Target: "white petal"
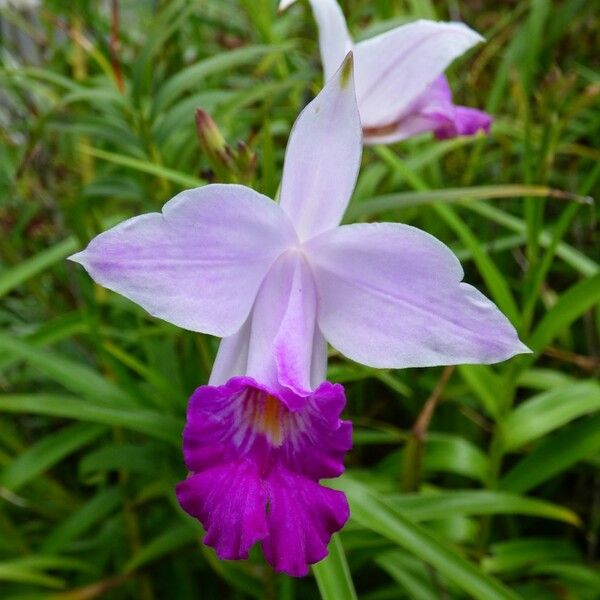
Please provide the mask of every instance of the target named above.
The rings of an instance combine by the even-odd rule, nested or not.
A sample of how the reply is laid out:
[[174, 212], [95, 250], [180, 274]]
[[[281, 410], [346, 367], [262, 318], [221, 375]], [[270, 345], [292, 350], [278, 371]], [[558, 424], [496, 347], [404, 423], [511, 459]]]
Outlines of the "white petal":
[[341, 352], [355, 361], [377, 368], [398, 368], [468, 363], [491, 363], [501, 361], [528, 350], [519, 340], [514, 327], [492, 302], [470, 285], [462, 283], [463, 271], [457, 259], [444, 244], [432, 236], [412, 226], [390, 223], [345, 225], [307, 242], [305, 248], [317, 285], [319, 306], [318, 324], [326, 339]]
[[293, 222], [300, 239], [307, 239], [339, 224], [352, 194], [359, 168], [362, 149], [362, 132], [357, 108], [352, 75], [352, 60], [350, 54], [343, 65], [318, 95], [302, 112], [295, 123], [287, 146], [281, 190], [281, 206]]
[[250, 329], [251, 317], [249, 317], [239, 330], [232, 335], [222, 339], [213, 365], [208, 384], [214, 386], [224, 385], [229, 379], [235, 376], [242, 376], [246, 374], [247, 368], [250, 338]]
[[401, 26], [356, 45], [356, 91], [363, 128], [382, 127], [397, 121], [410, 111], [411, 103], [442, 74], [452, 61], [483, 39], [480, 35], [462, 23], [449, 23], [421, 20]]
[[313, 345], [316, 327], [316, 292], [313, 277], [302, 254], [291, 249], [279, 258], [267, 275], [260, 289], [252, 315], [251, 332], [248, 358], [247, 375], [275, 388], [281, 385], [300, 395], [305, 395], [312, 390], [313, 363]]
[[277, 204], [248, 188], [236, 185], [211, 185], [180, 193], [163, 207], [163, 213], [151, 213], [130, 219], [95, 237], [85, 250], [70, 258], [83, 265], [94, 280], [138, 303], [151, 314], [184, 328], [225, 337], [236, 332], [247, 318], [262, 280], [273, 263], [286, 248], [296, 243], [296, 237], [288, 218]]

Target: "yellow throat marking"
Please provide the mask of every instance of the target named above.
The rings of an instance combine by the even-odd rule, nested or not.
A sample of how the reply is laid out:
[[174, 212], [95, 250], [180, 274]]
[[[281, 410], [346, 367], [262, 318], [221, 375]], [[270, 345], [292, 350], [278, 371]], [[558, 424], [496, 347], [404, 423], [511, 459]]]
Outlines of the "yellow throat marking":
[[277, 398], [272, 395], [258, 392], [251, 395], [250, 400], [252, 404], [250, 420], [256, 432], [264, 434], [274, 446], [279, 447], [283, 442], [283, 414], [285, 409]]

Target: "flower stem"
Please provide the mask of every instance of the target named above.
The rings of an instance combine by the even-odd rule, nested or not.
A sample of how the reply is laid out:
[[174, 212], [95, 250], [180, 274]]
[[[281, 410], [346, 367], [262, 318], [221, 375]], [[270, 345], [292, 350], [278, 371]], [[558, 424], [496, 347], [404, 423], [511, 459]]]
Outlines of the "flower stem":
[[402, 492], [413, 492], [418, 490], [421, 478], [422, 464], [422, 460], [428, 428], [436, 407], [443, 392], [455, 368], [454, 366], [447, 366], [444, 369], [434, 389], [424, 405], [411, 430], [411, 433], [405, 446], [403, 465]]

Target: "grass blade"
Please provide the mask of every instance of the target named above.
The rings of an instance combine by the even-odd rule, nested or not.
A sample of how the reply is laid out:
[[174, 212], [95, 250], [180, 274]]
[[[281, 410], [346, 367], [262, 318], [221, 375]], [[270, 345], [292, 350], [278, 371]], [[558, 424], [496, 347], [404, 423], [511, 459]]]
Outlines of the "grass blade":
[[347, 493], [351, 508], [353, 520], [366, 528], [376, 532], [409, 551], [428, 563], [460, 588], [479, 600], [514, 600], [520, 597], [494, 578], [484, 573], [476, 566], [422, 527], [414, 523], [388, 505], [385, 501], [378, 497], [365, 486], [346, 476], [340, 480], [340, 487]]
[[24, 394], [20, 395], [5, 395], [0, 398], [0, 412], [17, 413], [27, 413], [86, 421], [119, 427], [138, 432], [168, 443], [180, 450], [181, 444], [181, 433], [183, 426], [183, 422], [158, 412], [145, 409], [137, 409], [121, 408], [105, 405], [97, 405], [72, 397], [64, 395], [40, 394]]
[[318, 585], [322, 600], [338, 600], [342, 598], [349, 600], [356, 600], [356, 593], [344, 552], [341, 541], [338, 534], [334, 534], [328, 547], [329, 555], [317, 564], [313, 565], [312, 570]]
[[0, 297], [4, 296], [16, 287], [29, 279], [57, 263], [62, 261], [68, 256], [73, 253], [78, 249], [79, 245], [75, 238], [70, 237], [11, 268], [4, 269], [0, 274]]

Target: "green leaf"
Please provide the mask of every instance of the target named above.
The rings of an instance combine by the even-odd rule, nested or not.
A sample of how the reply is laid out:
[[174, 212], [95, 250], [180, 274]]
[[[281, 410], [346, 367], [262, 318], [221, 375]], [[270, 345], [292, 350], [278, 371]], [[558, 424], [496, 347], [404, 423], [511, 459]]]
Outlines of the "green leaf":
[[400, 546], [405, 548], [418, 557], [428, 563], [460, 588], [479, 600], [514, 600], [519, 597], [500, 582], [484, 573], [476, 566], [422, 527], [414, 523], [365, 486], [346, 475], [335, 482], [336, 486], [346, 492], [350, 503], [352, 519], [364, 527], [376, 532]]
[[158, 408], [170, 412], [173, 405], [178, 402], [182, 394], [173, 383], [157, 371], [153, 369], [139, 360], [132, 354], [126, 351], [111, 342], [108, 341], [103, 344], [105, 350], [121, 363], [140, 376], [140, 378], [150, 384], [155, 388], [157, 393], [152, 395], [154, 402]]
[[579, 553], [569, 541], [558, 538], [542, 537], [544, 538], [528, 538], [511, 540], [491, 545], [491, 555], [483, 559], [482, 566], [487, 572], [502, 573], [521, 570], [536, 563], [551, 560], [571, 560], [579, 558]]
[[517, 379], [517, 384], [521, 387], [530, 388], [538, 390], [545, 390], [567, 385], [576, 381], [576, 379], [565, 373], [549, 368], [532, 368], [520, 373]]
[[548, 575], [556, 577], [567, 582], [573, 582], [583, 586], [583, 590], [589, 594], [593, 598], [597, 598], [597, 593], [600, 588], [600, 573], [593, 566], [589, 567], [584, 564], [574, 562], [568, 563], [563, 560], [559, 562], [546, 561], [535, 564], [529, 571], [533, 576]]
[[492, 297], [502, 311], [514, 325], [518, 324], [519, 313], [513, 296], [505, 278], [500, 270], [481, 246], [478, 238], [450, 206], [443, 204], [434, 204], [433, 208], [455, 232], [463, 243], [470, 251], [480, 273], [483, 278]]
[[[421, 461], [423, 470], [427, 473], [445, 472], [456, 474], [483, 482], [487, 481], [489, 473], [489, 459], [480, 449], [467, 439], [456, 435], [433, 432], [428, 432]], [[354, 443], [358, 434], [359, 443], [399, 443], [406, 440], [406, 435], [399, 435], [400, 432], [370, 431], [360, 430], [354, 433]], [[399, 464], [402, 464], [405, 447], [402, 450], [388, 454], [380, 463], [379, 467], [392, 475], [396, 473]]]
[[0, 484], [14, 492], [42, 473], [56, 464], [72, 453], [80, 449], [100, 436], [105, 431], [105, 427], [84, 423], [78, 423], [64, 428], [43, 438], [18, 456], [0, 473]]
[[386, 211], [439, 203], [449, 204], [456, 203], [464, 204], [468, 202], [503, 198], [538, 197], [556, 197], [583, 202], [587, 202], [587, 198], [581, 198], [572, 194], [540, 185], [505, 184], [503, 185], [495, 185], [479, 186], [393, 193], [384, 195], [357, 203], [353, 203], [349, 208], [344, 220], [350, 222], [360, 218], [370, 217]]
[[221, 73], [228, 69], [236, 69], [245, 64], [255, 64], [262, 57], [269, 54], [276, 55], [290, 50], [291, 44], [277, 46], [267, 45], [248, 46], [212, 56], [196, 63], [180, 71], [164, 83], [156, 96], [152, 107], [154, 115], [158, 115], [184, 93], [190, 90], [198, 89], [205, 78], [215, 73]]
[[503, 446], [507, 450], [514, 450], [577, 418], [600, 409], [600, 385], [592, 382], [580, 382], [549, 390], [538, 395], [519, 405], [500, 425]]
[[489, 471], [489, 459], [480, 449], [467, 439], [453, 435], [433, 432], [428, 434], [425, 446], [425, 452], [423, 458], [423, 467], [426, 472], [436, 472], [440, 471], [454, 473], [473, 478], [483, 482], [487, 478]]
[[[88, 324], [83, 318], [79, 311], [62, 314], [55, 318], [41, 323], [34, 328], [26, 337], [22, 338], [24, 342], [39, 347], [47, 345], [51, 345], [79, 334], [88, 332]], [[20, 361], [20, 355], [5, 353], [0, 354], [0, 371], [5, 370], [14, 363]]]
[[88, 146], [82, 144], [81, 151], [86, 154], [139, 172], [153, 175], [173, 182], [187, 188], [193, 188], [201, 186], [205, 184], [203, 180], [180, 171], [174, 170], [152, 162], [148, 160], [143, 160], [117, 153], [111, 152]]
[[458, 370], [461, 376], [468, 384], [478, 397], [489, 415], [497, 419], [501, 411], [501, 403], [502, 397], [499, 393], [501, 386], [500, 379], [488, 365], [459, 365]]
[[[515, 232], [523, 234], [527, 234], [527, 226], [524, 221], [500, 209], [485, 203], [469, 203], [465, 205], [468, 209], [497, 223], [506, 227]], [[555, 254], [581, 274], [588, 277], [598, 273], [600, 268], [598, 264], [571, 246], [564, 242], [560, 242], [557, 246]], [[540, 245], [546, 248], [552, 245], [553, 241], [552, 233], [546, 230], [542, 230], [539, 234], [539, 241]]]
[[62, 261], [68, 256], [73, 253], [78, 249], [79, 245], [76, 239], [70, 237], [35, 255], [13, 267], [3, 269], [0, 273], [0, 298], [24, 282], [57, 263]]
[[64, 587], [64, 583], [61, 579], [47, 575], [36, 570], [22, 565], [17, 561], [0, 562], [0, 581], [21, 583], [40, 586], [50, 588], [59, 589]]
[[156, 469], [157, 460], [160, 458], [157, 454], [155, 446], [148, 445], [140, 446], [137, 444], [128, 444], [116, 443], [118, 444], [105, 445], [84, 457], [79, 464], [79, 474], [84, 479], [99, 471], [105, 472], [111, 470], [125, 469], [131, 472], [148, 473], [153, 473]]
[[66, 77], [51, 70], [42, 68], [21, 66], [17, 69], [8, 69], [4, 68], [0, 69], [0, 76], [8, 78], [12, 77], [29, 81], [36, 80], [40, 81], [61, 87], [65, 90], [75, 91], [83, 89], [81, 85], [77, 83], [70, 77]]
[[600, 302], [600, 272], [593, 276], [578, 282], [560, 296], [556, 303], [544, 316], [527, 342], [534, 351], [542, 351], [560, 332], [569, 327], [571, 323], [592, 307]]
[[414, 559], [403, 552], [399, 551], [388, 551], [376, 557], [375, 562], [395, 580], [408, 594], [411, 600], [430, 600], [437, 596], [437, 591], [432, 584], [431, 577], [423, 563]]
[[0, 333], [0, 352], [4, 352], [18, 359], [25, 361], [35, 368], [71, 391], [102, 403], [110, 403], [130, 405], [135, 403], [134, 399], [128, 394], [87, 366], [73, 360], [65, 358], [54, 351], [44, 350], [17, 338]]
[[93, 574], [97, 572], [97, 568], [89, 563], [76, 558], [61, 556], [50, 554], [33, 554], [13, 560], [12, 563], [28, 568], [37, 569], [77, 571]]
[[542, 500], [520, 496], [511, 493], [482, 490], [470, 490], [466, 491], [447, 491], [428, 494], [420, 493], [390, 496], [386, 498], [387, 503], [396, 510], [407, 516], [414, 521], [422, 521], [442, 519], [448, 516], [469, 515], [514, 514], [527, 515], [563, 521], [573, 525], [580, 525], [580, 519], [574, 512], [567, 508]]
[[596, 415], [565, 428], [555, 435], [546, 438], [529, 454], [514, 466], [499, 482], [499, 487], [504, 490], [519, 493], [524, 493], [573, 466], [578, 462], [592, 456], [600, 450], [600, 415]]
[[168, 3], [157, 6], [153, 12], [146, 17], [147, 21], [144, 27], [144, 44], [137, 54], [137, 58], [133, 64], [132, 75], [133, 80], [132, 89], [132, 95], [137, 99], [145, 92], [149, 92], [152, 86], [154, 74], [158, 60], [157, 54], [166, 47], [168, 41], [179, 29], [182, 23], [188, 20], [191, 14], [197, 10], [196, 3], [185, 2], [181, 0], [174, 0]]
[[174, 418], [156, 411], [144, 409], [121, 408], [105, 405], [96, 405], [76, 398], [63, 395], [42, 394], [0, 395], [0, 412], [23, 413], [30, 413], [92, 422], [119, 427], [142, 433], [168, 443], [180, 450], [181, 444], [181, 433], [184, 423]]
[[328, 547], [329, 553], [327, 557], [313, 566], [312, 570], [317, 582], [320, 593], [323, 600], [338, 600], [342, 598], [350, 600], [356, 600], [357, 596], [348, 566], [342, 544], [338, 534], [334, 534]]
[[237, 94], [231, 90], [209, 90], [185, 98], [179, 101], [166, 111], [160, 113], [153, 124], [153, 131], [157, 144], [162, 148], [171, 139], [174, 134], [180, 134], [184, 133], [181, 127], [182, 123], [186, 123], [190, 127], [186, 131], [190, 134], [189, 138], [196, 138], [196, 132], [193, 126], [193, 122], [190, 116], [194, 115], [195, 111], [199, 106], [211, 114], [220, 106], [229, 101]]
[[182, 547], [190, 544], [199, 538], [199, 534], [197, 529], [189, 524], [172, 524], [166, 528], [167, 529], [141, 548], [126, 564], [123, 568], [123, 573], [130, 573], [141, 567], [150, 563], [178, 550]]
[[118, 488], [111, 487], [100, 491], [85, 504], [59, 524], [46, 535], [41, 546], [42, 551], [48, 553], [56, 552], [64, 549], [72, 542], [108, 517], [122, 503], [122, 495]]

